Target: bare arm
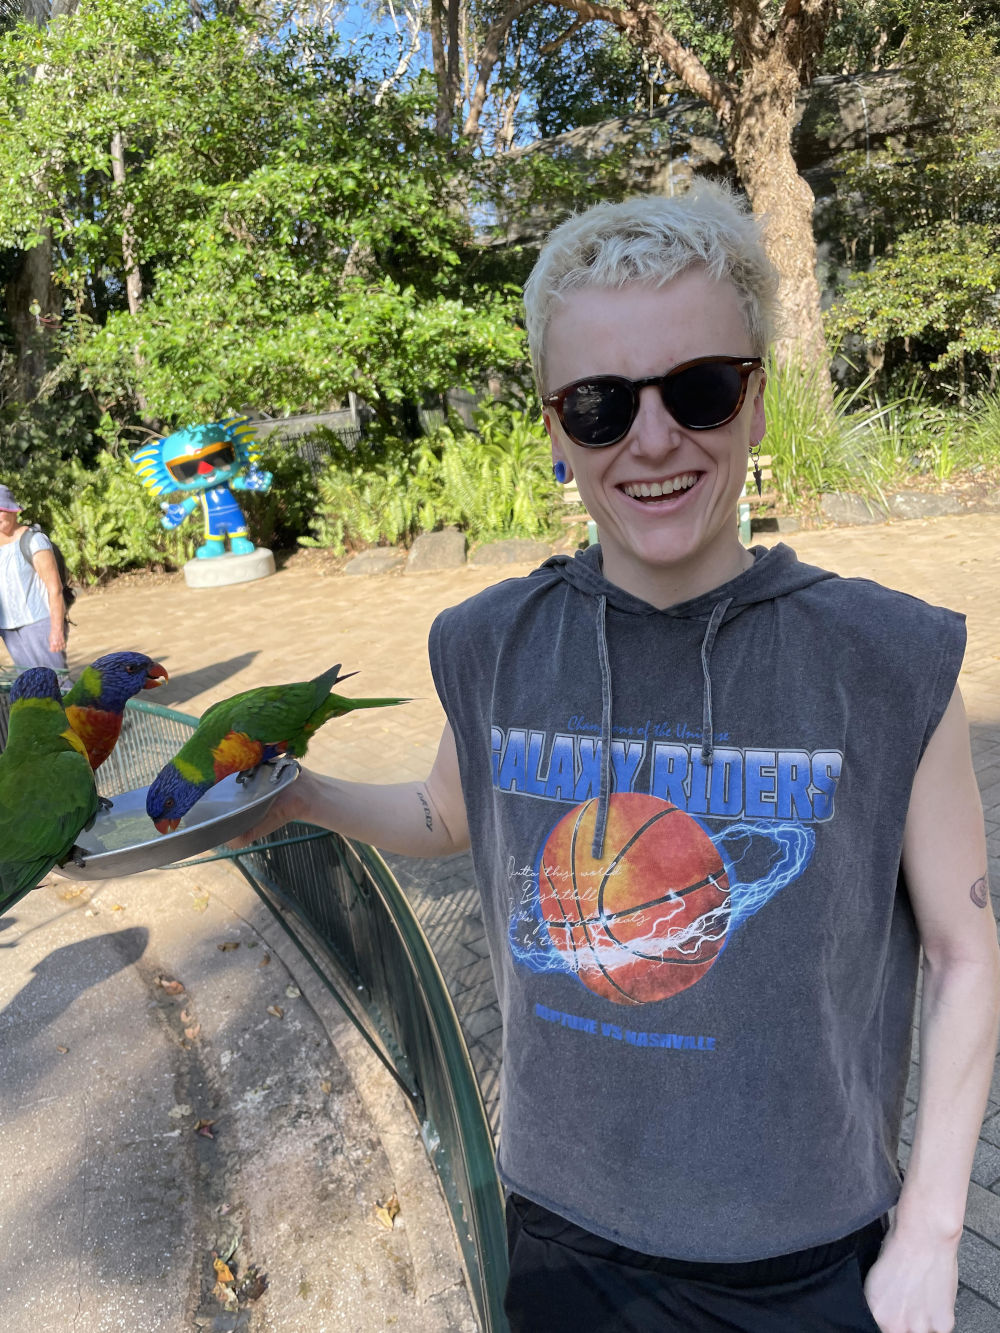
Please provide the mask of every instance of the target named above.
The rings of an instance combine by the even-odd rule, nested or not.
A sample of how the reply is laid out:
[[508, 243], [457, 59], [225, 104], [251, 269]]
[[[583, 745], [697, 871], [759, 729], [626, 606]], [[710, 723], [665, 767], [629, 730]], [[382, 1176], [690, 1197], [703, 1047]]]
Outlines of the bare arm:
[[425, 782], [379, 785], [346, 782], [304, 769], [297, 780], [288, 786], [258, 825], [228, 844], [236, 850], [293, 820], [314, 824], [387, 851], [411, 856], [440, 857], [464, 850], [470, 843], [454, 738], [450, 725], [446, 724], [430, 775]]
[[66, 648], [65, 627], [65, 609], [62, 586], [55, 558], [49, 547], [32, 553], [32, 566], [46, 588], [50, 617], [49, 649], [53, 652], [61, 652]]
[[1000, 953], [987, 885], [987, 857], [981, 805], [971, 757], [968, 726], [960, 693], [957, 689], [926, 750], [915, 779], [904, 835], [903, 865], [924, 953], [918, 1106], [912, 1151], [896, 1214], [881, 1253], [866, 1282], [866, 1294], [880, 1328], [889, 1333], [953, 1329], [957, 1283], [957, 1251], [962, 1229], [971, 1167], [993, 1069], [1000, 1005]]

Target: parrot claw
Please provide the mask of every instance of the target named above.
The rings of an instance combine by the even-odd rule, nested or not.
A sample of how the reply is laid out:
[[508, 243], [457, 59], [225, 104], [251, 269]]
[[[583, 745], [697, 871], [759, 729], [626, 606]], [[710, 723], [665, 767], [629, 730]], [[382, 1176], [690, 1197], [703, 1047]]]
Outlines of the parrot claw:
[[236, 783], [241, 786], [250, 782], [254, 778], [260, 766], [259, 764], [251, 768], [239, 772], [236, 777]]
[[[98, 807], [91, 819], [84, 825], [82, 831], [89, 831], [93, 826], [98, 814], [105, 813], [113, 808], [113, 801], [108, 798], [99, 795], [97, 798]], [[74, 854], [73, 859], [75, 864], [82, 865], [83, 861], [78, 861]]]
[[275, 760], [271, 762], [272, 771], [269, 780], [273, 784], [277, 783], [281, 775], [288, 767], [296, 765], [296, 760], [292, 757], [288, 755], [281, 755]]

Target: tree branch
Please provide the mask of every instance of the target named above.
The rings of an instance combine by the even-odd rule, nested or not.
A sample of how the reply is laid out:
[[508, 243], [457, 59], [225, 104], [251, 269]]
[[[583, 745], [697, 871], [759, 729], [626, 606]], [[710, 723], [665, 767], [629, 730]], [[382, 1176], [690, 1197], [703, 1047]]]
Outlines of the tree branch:
[[546, 56], [555, 52], [577, 32], [585, 26], [585, 20], [577, 17], [564, 32], [550, 42], [543, 44], [538, 48], [540, 56]]
[[489, 80], [499, 59], [507, 32], [517, 18], [544, 0], [514, 0], [487, 33], [480, 58], [476, 86], [470, 101], [470, 109], [463, 128], [463, 136], [476, 137], [481, 133], [480, 120], [486, 97]]
[[[704, 101], [715, 111], [724, 126], [730, 121], [733, 113], [735, 92], [733, 88], [712, 76], [695, 54], [681, 43], [666, 27], [655, 8], [643, 0], [632, 0], [627, 8], [617, 8], [585, 0], [553, 0], [557, 4], [574, 12], [584, 21], [604, 21], [618, 28], [639, 47], [660, 57], [690, 92]], [[813, 3], [829, 3], [831, 0], [813, 0]]]

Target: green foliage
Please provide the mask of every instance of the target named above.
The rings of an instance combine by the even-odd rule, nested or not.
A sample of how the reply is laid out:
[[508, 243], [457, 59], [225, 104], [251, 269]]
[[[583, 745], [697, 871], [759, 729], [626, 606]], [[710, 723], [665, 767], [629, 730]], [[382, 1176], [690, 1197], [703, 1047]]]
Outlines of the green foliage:
[[[461, 260], [476, 244], [462, 207], [465, 163], [431, 128], [432, 89], [424, 78], [378, 96], [379, 78], [330, 36], [239, 10], [194, 24], [183, 0], [142, 7], [129, 0], [83, 0], [76, 12], [43, 31], [25, 25], [0, 38], [0, 175], [8, 185], [0, 202], [0, 245], [26, 246], [50, 227], [60, 259], [54, 277], [63, 299], [63, 348], [86, 388], [120, 420], [142, 402], [146, 416], [182, 424], [252, 404], [274, 415], [329, 406], [355, 391], [390, 425], [404, 419], [411, 404], [493, 373], [515, 372], [525, 355], [512, 292], [471, 287]], [[125, 303], [126, 252], [132, 250], [142, 276], [144, 300], [134, 315]], [[114, 181], [112, 148], [118, 134], [126, 145], [124, 181]]]
[[960, 452], [960, 465], [997, 466], [1000, 462], [1000, 390], [994, 390], [983, 395], [974, 406], [968, 418]]
[[473, 543], [516, 536], [534, 538], [551, 534], [557, 489], [553, 481], [547, 437], [539, 419], [493, 403], [476, 414], [476, 432], [442, 427], [432, 441], [440, 450], [440, 520], [465, 530]]
[[308, 531], [316, 507], [318, 492], [312, 469], [293, 445], [272, 436], [264, 439], [260, 444], [261, 468], [272, 473], [271, 489], [266, 493], [243, 491], [238, 494], [238, 502], [246, 517], [250, 539], [259, 546], [277, 549], [295, 548], [300, 536]]
[[903, 487], [917, 475], [947, 481], [957, 470], [972, 467], [1000, 468], [1000, 391], [985, 395], [967, 416], [932, 400], [923, 381], [912, 379], [903, 393], [888, 399], [880, 398], [869, 379], [853, 389], [837, 389], [832, 411], [824, 410], [812, 373], [792, 367], [781, 369], [771, 365], [765, 394], [766, 432], [763, 451], [771, 456], [774, 484], [783, 504], [791, 508], [827, 490], [859, 491], [876, 499], [894, 487]]
[[782, 367], [770, 362], [764, 401], [767, 428], [762, 451], [771, 456], [774, 485], [784, 503], [792, 505], [810, 495], [837, 489], [850, 489], [864, 464], [862, 441], [879, 412], [865, 408], [859, 391], [836, 390], [832, 410], [827, 409], [817, 370], [792, 364]]
[[[675, 76], [662, 61], [610, 25], [590, 23], [575, 27], [572, 14], [555, 6], [544, 5], [530, 9], [516, 21], [508, 48], [508, 68], [500, 74], [500, 87], [522, 86], [526, 95], [519, 125], [522, 140], [539, 134], [544, 138], [611, 118], [654, 109], [675, 98], [678, 86]], [[725, 79], [732, 50], [732, 28], [729, 4], [722, 0], [666, 0], [655, 7], [675, 38], [693, 51], [712, 73]]]
[[828, 328], [836, 339], [852, 333], [875, 345], [921, 343], [931, 372], [952, 371], [963, 358], [979, 357], [985, 370], [1000, 359], [1000, 219], [995, 226], [940, 221], [935, 227], [910, 232], [899, 238], [891, 253], [881, 259], [867, 272], [857, 275], [832, 313]]
[[842, 195], [852, 234], [850, 256], [867, 249], [874, 259], [867, 271], [854, 274], [830, 317], [832, 336], [861, 338], [871, 349], [869, 359], [889, 382], [909, 379], [914, 361], [924, 365], [937, 396], [954, 396], [964, 408], [968, 394], [994, 382], [1000, 359], [1000, 258], [1000, 45], [980, 16], [970, 13], [958, 14], [947, 0], [886, 0], [881, 7], [906, 26], [901, 73], [909, 123], [919, 129], [910, 142], [897, 140], [883, 152], [855, 156], [844, 176]]
[[435, 528], [439, 520], [433, 505], [438, 490], [433, 480], [438, 459], [426, 444], [409, 445], [401, 440], [386, 440], [377, 459], [365, 448], [353, 454], [343, 451], [318, 478], [318, 501], [311, 534], [300, 537], [301, 545], [325, 547], [337, 555], [369, 545], [396, 544], [410, 539], [416, 532]]
[[339, 555], [362, 546], [406, 542], [419, 532], [453, 524], [466, 532], [473, 543], [510, 537], [545, 537], [555, 532], [561, 500], [552, 477], [547, 439], [539, 419], [502, 404], [490, 404], [476, 413], [476, 430], [468, 430], [457, 419], [439, 427], [412, 446], [400, 441], [384, 441], [377, 454], [368, 445], [358, 451], [342, 451], [318, 478], [319, 501], [311, 535], [300, 539], [304, 545], [327, 547]]
[[69, 570], [76, 583], [93, 584], [118, 571], [139, 567], [178, 568], [193, 555], [197, 531], [188, 525], [171, 533], [161, 528], [159, 506], [142, 485], [126, 457], [103, 451], [89, 468], [74, 460], [66, 466], [64, 495], [53, 505], [47, 531], [63, 552]]
[[85, 392], [65, 365], [45, 377], [35, 401], [25, 404], [17, 399], [12, 355], [6, 355], [0, 346], [0, 480], [14, 485], [19, 498], [29, 507], [32, 519], [45, 526], [49, 522], [53, 505], [69, 490], [67, 463], [75, 458], [85, 465], [92, 462], [99, 446], [94, 437], [99, 415], [91, 396]]

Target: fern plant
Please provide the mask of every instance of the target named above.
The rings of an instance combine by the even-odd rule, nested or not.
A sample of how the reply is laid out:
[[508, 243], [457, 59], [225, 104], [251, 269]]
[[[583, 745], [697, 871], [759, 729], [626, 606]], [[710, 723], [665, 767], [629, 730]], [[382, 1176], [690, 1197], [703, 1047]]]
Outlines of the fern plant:
[[52, 502], [49, 532], [64, 554], [69, 572], [77, 583], [92, 584], [114, 572], [130, 568], [157, 565], [178, 568], [193, 555], [197, 531], [164, 531], [159, 522], [160, 512], [156, 502], [142, 486], [126, 458], [103, 451], [90, 469], [74, 460], [68, 464], [64, 499]]

